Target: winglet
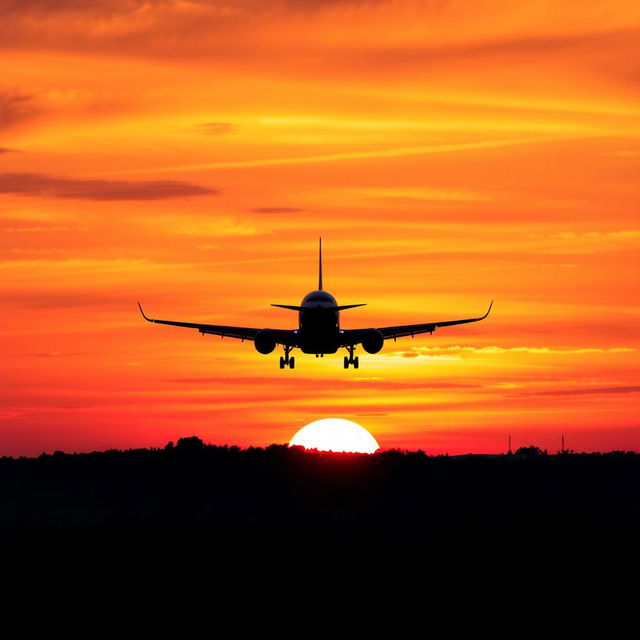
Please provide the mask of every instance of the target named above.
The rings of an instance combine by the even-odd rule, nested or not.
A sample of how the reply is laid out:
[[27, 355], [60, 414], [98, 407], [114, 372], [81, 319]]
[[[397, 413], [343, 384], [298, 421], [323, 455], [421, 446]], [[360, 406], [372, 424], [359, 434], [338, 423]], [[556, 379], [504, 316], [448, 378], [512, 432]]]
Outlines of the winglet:
[[144, 319], [150, 322], [154, 322], [154, 320], [146, 316], [141, 305], [139, 301], [138, 300], [138, 305], [141, 313]]
[[483, 319], [486, 318], [489, 314], [490, 312], [494, 301], [492, 300], [487, 311], [485, 315], [481, 318], [479, 319]]

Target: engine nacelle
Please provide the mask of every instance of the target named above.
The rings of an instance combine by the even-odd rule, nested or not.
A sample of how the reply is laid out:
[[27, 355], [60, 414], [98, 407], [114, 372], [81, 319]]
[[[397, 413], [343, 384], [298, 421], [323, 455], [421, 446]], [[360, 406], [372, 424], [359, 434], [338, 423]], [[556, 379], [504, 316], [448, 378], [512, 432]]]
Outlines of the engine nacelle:
[[365, 336], [362, 342], [363, 349], [368, 353], [373, 354], [378, 353], [382, 349], [384, 342], [384, 338], [381, 332], [375, 329], [370, 329], [365, 332]]
[[267, 329], [263, 329], [258, 332], [254, 340], [255, 349], [262, 354], [269, 354], [276, 348], [276, 340], [275, 333]]

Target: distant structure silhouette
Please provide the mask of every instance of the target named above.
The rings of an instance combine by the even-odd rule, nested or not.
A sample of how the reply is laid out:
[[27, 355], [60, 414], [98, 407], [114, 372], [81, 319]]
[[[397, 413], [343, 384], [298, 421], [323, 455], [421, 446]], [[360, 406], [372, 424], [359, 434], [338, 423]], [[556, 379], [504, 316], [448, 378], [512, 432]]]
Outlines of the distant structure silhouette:
[[270, 354], [280, 344], [285, 350], [279, 361], [281, 369], [295, 367], [295, 358], [289, 354], [297, 347], [305, 354], [314, 354], [318, 357], [335, 353], [342, 347], [349, 351], [343, 362], [345, 370], [350, 367], [359, 368], [359, 357], [354, 355], [356, 346], [360, 345], [369, 355], [380, 352], [385, 340], [427, 333], [432, 334], [437, 328], [481, 321], [487, 317], [492, 308], [493, 300], [486, 313], [480, 317], [408, 325], [346, 330], [340, 328], [340, 311], [362, 306], [365, 304], [338, 305], [336, 299], [323, 289], [322, 250], [322, 241], [320, 237], [318, 265], [318, 289], [307, 294], [299, 305], [272, 304], [274, 306], [298, 312], [298, 328], [290, 330], [228, 326], [153, 319], [147, 316], [138, 302], [141, 314], [148, 322], [196, 329], [202, 334], [216, 335], [254, 342], [255, 349], [262, 354]]

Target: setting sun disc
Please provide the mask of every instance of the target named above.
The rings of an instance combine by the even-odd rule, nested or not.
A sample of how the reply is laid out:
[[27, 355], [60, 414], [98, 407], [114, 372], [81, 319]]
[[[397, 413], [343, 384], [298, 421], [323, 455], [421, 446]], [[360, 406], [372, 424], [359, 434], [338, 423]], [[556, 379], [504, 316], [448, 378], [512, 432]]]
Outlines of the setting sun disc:
[[373, 436], [363, 427], [354, 422], [339, 418], [329, 418], [315, 421], [307, 425], [298, 431], [290, 441], [289, 446], [301, 446], [307, 449], [315, 449], [321, 451], [363, 453], [373, 453], [380, 448]]

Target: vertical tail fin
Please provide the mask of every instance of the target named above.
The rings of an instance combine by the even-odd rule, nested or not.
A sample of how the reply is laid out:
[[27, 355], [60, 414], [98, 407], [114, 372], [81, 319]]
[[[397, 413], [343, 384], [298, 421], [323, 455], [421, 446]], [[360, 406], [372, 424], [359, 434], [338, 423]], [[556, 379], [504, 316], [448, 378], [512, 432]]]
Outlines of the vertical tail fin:
[[321, 290], [323, 289], [322, 274], [322, 240], [320, 236], [319, 241], [319, 278], [318, 289]]

